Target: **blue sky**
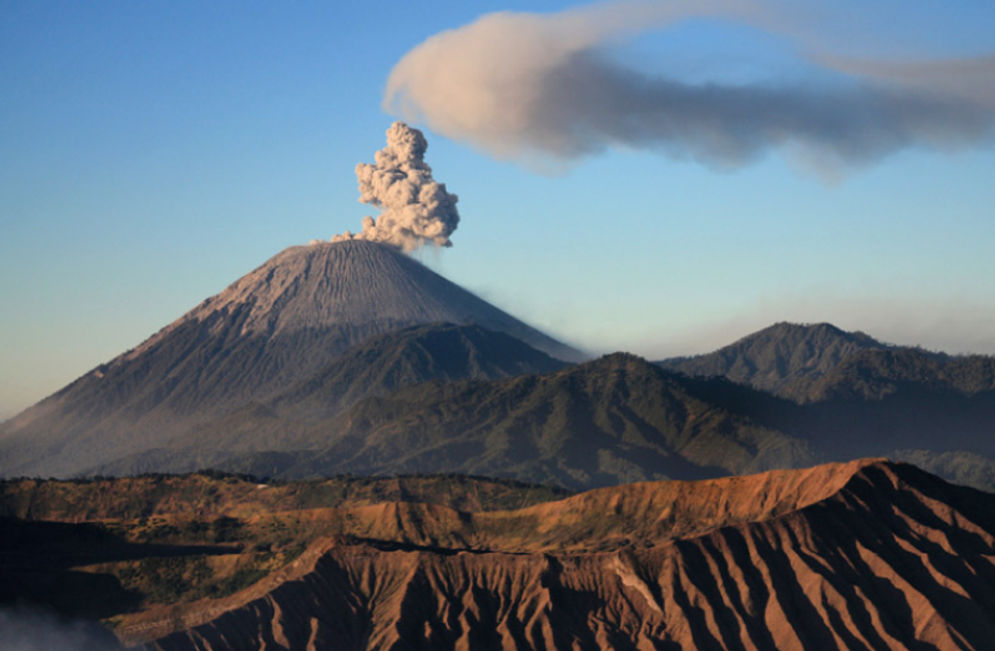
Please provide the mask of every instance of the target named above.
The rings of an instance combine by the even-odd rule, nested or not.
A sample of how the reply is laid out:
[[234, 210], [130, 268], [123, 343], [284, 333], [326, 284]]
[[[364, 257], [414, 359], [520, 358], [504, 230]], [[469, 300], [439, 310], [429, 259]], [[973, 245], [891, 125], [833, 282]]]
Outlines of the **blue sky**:
[[[384, 84], [395, 62], [426, 38], [496, 10], [557, 11], [570, 3], [419, 2], [347, 3], [41, 2], [5, 3], [0, 36], [0, 416], [24, 407], [140, 341], [283, 248], [357, 227], [368, 208], [356, 202], [355, 163], [371, 160], [393, 118], [381, 109]], [[543, 174], [426, 130], [434, 175], [460, 197], [461, 222], [452, 249], [417, 253], [426, 264], [520, 317], [594, 353], [622, 349], [653, 357], [709, 350], [775, 321], [828, 321], [890, 341], [958, 352], [995, 353], [995, 143], [947, 152], [912, 148], [828, 180], [785, 153], [774, 151], [739, 169], [722, 171], [648, 151], [612, 150]], [[921, 51], [935, 56], [973, 56], [995, 51], [995, 10], [989, 2], [916, 2], [838, 3], [820, 35], [838, 45], [852, 36], [868, 55]], [[778, 39], [737, 26], [696, 23], [642, 35], [612, 52], [638, 70], [693, 79], [797, 78], [812, 73]]]

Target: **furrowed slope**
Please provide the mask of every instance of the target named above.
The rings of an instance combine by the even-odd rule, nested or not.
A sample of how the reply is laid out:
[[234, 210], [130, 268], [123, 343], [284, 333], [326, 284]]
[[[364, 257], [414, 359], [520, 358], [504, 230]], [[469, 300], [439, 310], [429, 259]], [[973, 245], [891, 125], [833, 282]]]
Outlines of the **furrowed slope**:
[[[363, 399], [388, 396], [394, 391], [429, 381], [447, 382], [466, 379], [487, 380], [554, 371], [563, 368], [565, 364], [508, 335], [472, 325], [434, 324], [406, 328], [373, 338], [351, 349], [314, 375], [263, 403], [256, 403], [234, 411], [222, 418], [196, 426], [192, 431], [168, 442], [173, 447], [191, 446], [225, 453], [263, 450], [294, 451], [302, 449], [319, 449], [328, 443], [327, 429], [322, 424]], [[197, 469], [188, 466], [170, 471]]]
[[495, 379], [537, 373], [553, 372], [567, 365], [505, 333], [489, 330], [477, 325], [434, 324], [425, 326], [414, 326], [375, 337], [350, 350], [341, 358], [295, 387], [278, 395], [268, 403], [278, 410], [289, 410], [296, 414], [317, 413], [324, 415], [332, 415], [364, 398], [387, 395], [395, 390], [430, 380], [447, 381], [466, 379]]
[[153, 448], [195, 425], [308, 380], [350, 347], [376, 335], [417, 324], [439, 323], [476, 324], [510, 335], [546, 352], [567, 359], [577, 359], [580, 354], [501, 311], [401, 253], [376, 243], [352, 241], [287, 249], [175, 321], [137, 347], [100, 366], [53, 395], [0, 426], [0, 475], [69, 475], [129, 454]]
[[[476, 544], [460, 548], [425, 545], [406, 540], [319, 540], [292, 565], [229, 598], [134, 616], [118, 630], [127, 640], [151, 639], [155, 649], [216, 649], [233, 647], [384, 649], [446, 647], [674, 649], [988, 648], [995, 630], [995, 496], [948, 484], [910, 466], [880, 462], [857, 462], [723, 480], [663, 483], [606, 489], [516, 511], [455, 518], [480, 536]], [[599, 528], [582, 533], [573, 541], [552, 540], [513, 523], [539, 509], [551, 528], [576, 527], [577, 520], [600, 520]], [[503, 518], [506, 527], [485, 533], [490, 524]], [[613, 544], [605, 546], [605, 531], [616, 533]]]
[[314, 456], [312, 451], [328, 445], [327, 421], [363, 398], [388, 396], [392, 391], [431, 380], [443, 382], [469, 378], [494, 379], [559, 369], [566, 365], [508, 335], [475, 325], [434, 324], [405, 328], [373, 338], [350, 349], [312, 376], [264, 401], [255, 401], [162, 441], [162, 447], [146, 450], [87, 469], [81, 474], [118, 476], [157, 472], [180, 473], [211, 467], [270, 477], [299, 459]]

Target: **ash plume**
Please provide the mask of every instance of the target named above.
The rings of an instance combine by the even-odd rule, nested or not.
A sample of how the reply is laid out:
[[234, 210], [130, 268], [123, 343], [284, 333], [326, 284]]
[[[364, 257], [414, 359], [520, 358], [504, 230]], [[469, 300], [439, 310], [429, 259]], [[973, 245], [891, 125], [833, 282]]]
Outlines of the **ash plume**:
[[[721, 167], [739, 166], [774, 147], [791, 147], [819, 165], [833, 166], [872, 161], [903, 148], [923, 145], [942, 149], [977, 144], [992, 133], [995, 122], [995, 58], [981, 57], [966, 62], [918, 60], [890, 66], [848, 61], [815, 47], [818, 30], [772, 2], [720, 0], [608, 3], [548, 14], [503, 12], [486, 15], [471, 24], [433, 36], [406, 54], [392, 69], [385, 92], [384, 108], [407, 119], [422, 121], [439, 133], [468, 142], [501, 158], [549, 158], [568, 161], [613, 147], [650, 149], [679, 158], [690, 158]], [[784, 37], [832, 82], [693, 83], [630, 69], [610, 57], [609, 46], [649, 30], [662, 28], [690, 17], [730, 20]], [[971, 77], [930, 73], [962, 68], [971, 66]]]
[[457, 196], [446, 191], [445, 185], [434, 180], [431, 168], [423, 161], [428, 142], [421, 131], [401, 122], [395, 122], [386, 132], [387, 146], [375, 153], [375, 164], [359, 163], [356, 170], [360, 193], [359, 201], [381, 208], [381, 214], [376, 218], [368, 216], [362, 220], [362, 231], [354, 234], [348, 231], [330, 238], [333, 242], [354, 239], [368, 240], [390, 245], [405, 251], [411, 251], [427, 244], [444, 247], [452, 246], [450, 236], [458, 225]]

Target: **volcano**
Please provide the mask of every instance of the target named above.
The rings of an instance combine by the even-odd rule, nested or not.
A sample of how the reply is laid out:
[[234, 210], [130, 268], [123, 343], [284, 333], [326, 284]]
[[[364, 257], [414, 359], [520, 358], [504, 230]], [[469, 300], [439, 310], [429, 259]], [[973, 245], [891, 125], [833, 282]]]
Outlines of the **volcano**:
[[289, 247], [215, 296], [204, 301], [135, 348], [98, 367], [0, 426], [0, 475], [66, 476], [125, 455], [148, 449], [195, 424], [294, 386], [321, 370], [353, 346], [375, 336], [414, 325], [436, 323], [474, 324], [511, 336], [553, 357], [574, 361], [582, 354], [498, 309], [393, 248], [363, 240]]

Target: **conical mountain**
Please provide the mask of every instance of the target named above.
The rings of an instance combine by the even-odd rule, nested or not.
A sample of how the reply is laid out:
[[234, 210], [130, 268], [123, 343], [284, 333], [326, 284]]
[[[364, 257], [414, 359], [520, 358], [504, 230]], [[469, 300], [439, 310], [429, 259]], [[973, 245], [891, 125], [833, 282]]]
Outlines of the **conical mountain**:
[[523, 323], [427, 268], [409, 256], [387, 246], [360, 240], [289, 247], [218, 294], [206, 300], [136, 349], [131, 356], [149, 348], [190, 322], [209, 325], [211, 333], [220, 333], [224, 328], [236, 326], [239, 335], [254, 335], [274, 339], [311, 331], [340, 330], [339, 344], [343, 350], [369, 337], [410, 325], [432, 323], [475, 323], [496, 331], [505, 332], [555, 357], [570, 360], [581, 356], [578, 352]]
[[473, 323], [510, 335], [560, 359], [578, 359], [582, 354], [518, 320], [392, 248], [363, 240], [290, 247], [187, 313], [137, 347], [100, 366], [18, 416], [0, 425], [0, 475], [65, 475], [157, 445], [194, 424], [277, 393], [311, 377], [351, 347], [373, 336], [408, 326], [438, 322]]

